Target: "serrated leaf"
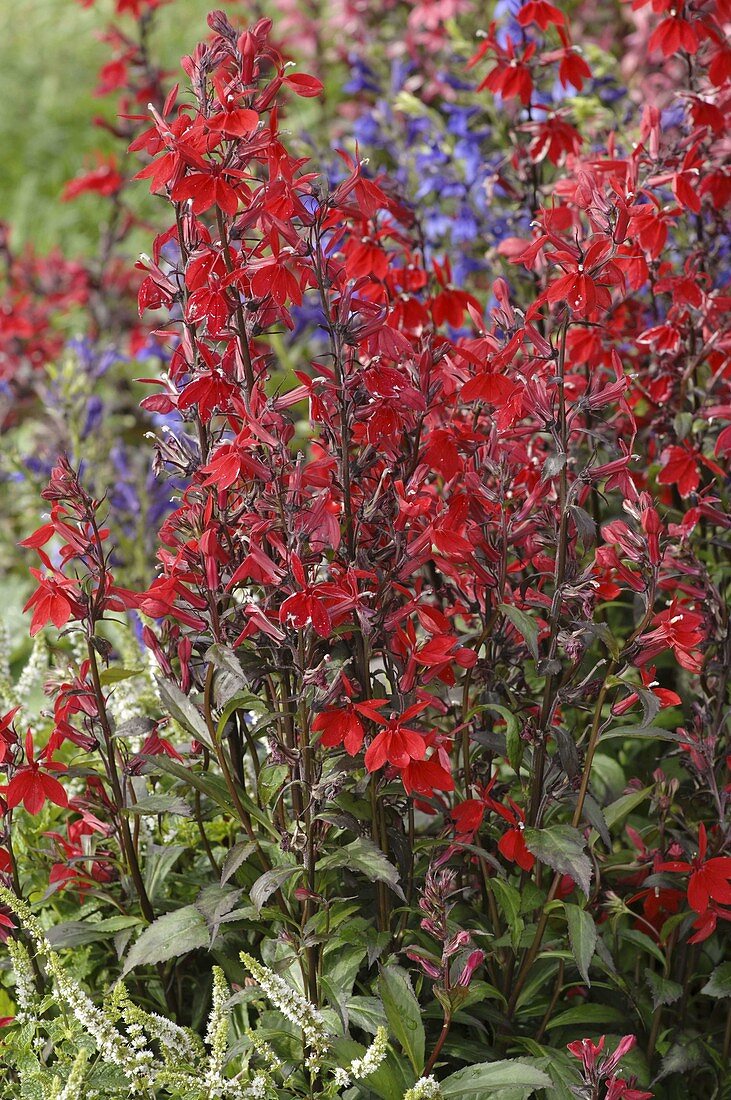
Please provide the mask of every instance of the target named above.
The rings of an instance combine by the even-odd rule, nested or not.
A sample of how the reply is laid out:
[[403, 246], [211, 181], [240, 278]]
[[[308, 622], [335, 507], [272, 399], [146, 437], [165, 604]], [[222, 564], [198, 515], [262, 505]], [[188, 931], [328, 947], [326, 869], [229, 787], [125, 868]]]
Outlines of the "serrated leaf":
[[[374, 1073], [369, 1074], [367, 1080], [369, 1094], [373, 1093], [381, 1100], [402, 1100], [406, 1092], [414, 1082], [413, 1074], [405, 1060], [389, 1050], [386, 1058]], [[345, 1069], [353, 1060], [363, 1058], [366, 1049], [360, 1044], [349, 1038], [336, 1038], [332, 1044], [339, 1065]]]
[[250, 900], [256, 911], [260, 913], [267, 900], [286, 882], [295, 875], [302, 873], [303, 869], [300, 865], [292, 865], [272, 868], [260, 876], [253, 885], [250, 892]]
[[500, 612], [514, 625], [525, 641], [534, 659], [538, 660], [539, 655], [538, 648], [538, 641], [539, 629], [534, 619], [527, 613], [512, 605], [504, 604], [499, 605]]
[[704, 1062], [706, 1053], [701, 1038], [691, 1033], [684, 1032], [676, 1042], [674, 1042], [662, 1059], [660, 1069], [653, 1083], [656, 1089], [658, 1082], [668, 1076], [676, 1074], [686, 1074], [692, 1069]]
[[[143, 757], [150, 764], [151, 768], [175, 776], [213, 800], [227, 813], [236, 816], [236, 812], [225, 782], [221, 777], [207, 773], [202, 775], [193, 767], [188, 768], [164, 755]], [[238, 793], [239, 799], [249, 815], [254, 820], [269, 834], [278, 838], [274, 825], [247, 795], [243, 789], [239, 788]]]
[[654, 1009], [661, 1005], [669, 1005], [674, 1003], [682, 996], [683, 988], [681, 984], [659, 975], [647, 967], [645, 971], [645, 976], [651, 995]]
[[250, 681], [234, 649], [221, 644], [215, 643], [206, 651], [205, 659], [212, 664], [219, 672], [224, 672], [237, 681], [238, 687], [243, 688], [249, 685]]
[[145, 861], [144, 876], [146, 889], [151, 902], [156, 898], [174, 864], [186, 849], [184, 845], [166, 844], [168, 845], [149, 845], [147, 851], [147, 857]]
[[375, 1036], [378, 1027], [387, 1027], [387, 1020], [382, 1003], [377, 997], [365, 996], [354, 996], [348, 1000], [348, 1012], [352, 1024], [370, 1034]]
[[405, 900], [399, 881], [398, 871], [381, 850], [369, 838], [359, 837], [347, 845], [328, 854], [317, 863], [317, 871], [323, 871], [345, 867], [352, 870], [360, 870], [371, 881], [381, 881], [386, 883], [400, 899]]
[[591, 861], [585, 851], [585, 843], [582, 834], [571, 825], [556, 825], [545, 829], [525, 828], [523, 832], [524, 841], [529, 851], [540, 861], [559, 873], [570, 875], [588, 898], [590, 889], [592, 870]]
[[[600, 806], [596, 800], [592, 795], [587, 793], [582, 810], [582, 819], [590, 824], [593, 828], [600, 836], [607, 848], [611, 848], [611, 838], [606, 820], [603, 812]], [[569, 804], [575, 807], [578, 795], [569, 799]]]
[[196, 706], [177, 685], [167, 679], [157, 678], [157, 684], [162, 704], [169, 715], [192, 735], [195, 739], [209, 748], [213, 749], [209, 732], [204, 719]]
[[118, 725], [114, 731], [114, 737], [119, 739], [134, 738], [146, 738], [149, 733], [154, 729], [155, 724], [151, 719], [141, 716], [137, 716], [128, 719]]
[[422, 1018], [421, 1009], [414, 993], [408, 973], [399, 966], [384, 967], [379, 976], [378, 987], [388, 1022], [390, 1033], [398, 1042], [407, 1056], [417, 1077], [421, 1074], [424, 1066], [425, 1050], [425, 1034]]
[[119, 916], [96, 922], [88, 921], [68, 921], [57, 924], [51, 927], [46, 934], [48, 940], [54, 948], [61, 948], [74, 947], [94, 942], [99, 942], [111, 939], [113, 935], [121, 930], [134, 928], [140, 924], [140, 920], [135, 916]]
[[566, 913], [570, 946], [579, 971], [586, 984], [590, 986], [589, 969], [596, 945], [597, 937], [597, 930], [592, 916], [585, 910], [574, 904], [565, 903], [564, 908]]
[[256, 847], [255, 842], [246, 840], [238, 842], [228, 852], [226, 856], [222, 867], [221, 874], [220, 885], [225, 885], [235, 872], [248, 858], [255, 851]]
[[479, 1097], [499, 1098], [501, 1089], [514, 1089], [519, 1088], [528, 1090], [524, 1095], [529, 1096], [537, 1089], [550, 1087], [552, 1083], [550, 1078], [542, 1071], [527, 1063], [516, 1060], [504, 1060], [494, 1062], [479, 1063], [453, 1073], [439, 1084], [444, 1100], [472, 1100]]
[[724, 962], [713, 971], [707, 983], [702, 987], [701, 992], [709, 996], [717, 998], [727, 998], [731, 997], [731, 962]]
[[143, 931], [130, 949], [122, 973], [123, 977], [137, 966], [154, 964], [176, 958], [193, 950], [207, 946], [209, 941], [209, 935], [205, 920], [195, 905], [189, 905], [158, 918]]

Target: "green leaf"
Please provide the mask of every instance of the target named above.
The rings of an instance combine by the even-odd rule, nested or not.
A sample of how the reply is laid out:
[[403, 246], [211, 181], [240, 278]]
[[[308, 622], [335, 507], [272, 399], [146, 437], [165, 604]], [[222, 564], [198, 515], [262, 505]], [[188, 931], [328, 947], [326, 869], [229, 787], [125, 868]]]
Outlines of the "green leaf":
[[268, 806], [278, 793], [289, 775], [289, 767], [284, 764], [273, 764], [267, 763], [262, 765], [258, 779], [258, 792], [261, 803]]
[[713, 971], [707, 983], [702, 987], [701, 992], [709, 996], [716, 998], [727, 998], [731, 997], [731, 962], [724, 962]]
[[524, 828], [523, 835], [527, 848], [540, 861], [559, 873], [571, 875], [585, 895], [589, 896], [592, 872], [591, 862], [585, 851], [585, 844], [582, 834], [571, 825], [557, 825], [544, 829]]
[[510, 931], [513, 947], [518, 947], [524, 928], [524, 921], [520, 915], [521, 907], [521, 894], [514, 886], [496, 877], [492, 877], [489, 885], [504, 915]]
[[382, 969], [379, 978], [379, 990], [391, 1033], [399, 1043], [407, 1056], [417, 1077], [421, 1074], [424, 1066], [425, 1048], [425, 1034], [420, 1007], [415, 995], [407, 972], [398, 966], [388, 966]]
[[586, 984], [590, 986], [589, 967], [594, 954], [597, 938], [597, 930], [592, 916], [585, 910], [574, 904], [565, 903], [564, 908], [566, 913], [570, 945], [579, 971]]
[[317, 862], [316, 871], [323, 871], [345, 867], [352, 870], [359, 870], [371, 881], [384, 881], [400, 899], [406, 900], [399, 882], [398, 871], [381, 850], [368, 838], [360, 837], [345, 846], [330, 853]]
[[538, 639], [539, 629], [534, 619], [528, 614], [512, 605], [503, 603], [499, 605], [499, 609], [506, 618], [513, 624], [524, 639], [534, 659], [538, 660], [539, 655], [538, 648]]
[[515, 1060], [503, 1060], [490, 1063], [479, 1063], [453, 1073], [440, 1084], [441, 1093], [445, 1100], [475, 1100], [489, 1096], [493, 1100], [499, 1100], [501, 1094], [499, 1090], [520, 1088], [528, 1091], [524, 1094], [529, 1097], [537, 1089], [550, 1087], [552, 1083], [550, 1078], [542, 1071], [529, 1064]]
[[602, 1028], [608, 1025], [620, 1025], [629, 1027], [626, 1013], [609, 1005], [595, 1004], [585, 1004], [579, 1007], [569, 1009], [552, 1018], [547, 1026], [547, 1030], [577, 1025], [588, 1030]]
[[153, 964], [175, 958], [194, 950], [208, 945], [209, 935], [205, 919], [194, 905], [189, 905], [158, 918], [142, 932], [129, 951], [122, 974], [123, 977], [137, 966]]
[[620, 727], [610, 730], [602, 734], [601, 741], [616, 738], [658, 740], [666, 740], [676, 742], [680, 742], [685, 739], [675, 731], [656, 726], [651, 726], [631, 725], [633, 726]]
[[671, 1005], [681, 997], [683, 989], [681, 984], [661, 976], [648, 968], [644, 972], [651, 995], [654, 1009], [661, 1005]]
[[299, 865], [292, 865], [272, 868], [260, 876], [253, 885], [250, 892], [250, 900], [259, 915], [267, 900], [289, 879], [295, 875], [302, 873], [303, 868]]
[[387, 1028], [387, 1018], [381, 1001], [377, 997], [363, 996], [355, 996], [348, 999], [348, 1012], [351, 1023], [375, 1037], [378, 1027]]
[[168, 845], [149, 845], [147, 849], [147, 857], [145, 861], [144, 873], [145, 887], [151, 902], [155, 900], [173, 866], [186, 849], [184, 845], [166, 844]]
[[619, 934], [623, 941], [627, 941], [633, 944], [642, 951], [652, 955], [664, 968], [665, 962], [665, 958], [655, 942], [646, 934], [637, 929], [622, 929]]
[[159, 678], [156, 681], [163, 706], [171, 717], [197, 740], [212, 750], [213, 748], [208, 728], [204, 719], [197, 707], [177, 685], [167, 679]]
[[[176, 776], [189, 786], [193, 787], [213, 800], [227, 813], [236, 816], [236, 810], [223, 778], [208, 773], [202, 774], [194, 767], [186, 767], [162, 754], [157, 756], [143, 757], [149, 763], [152, 769]], [[238, 791], [239, 799], [249, 815], [255, 821], [268, 833], [279, 840], [275, 827], [267, 817], [246, 794], [239, 786]]]
[[47, 938], [53, 947], [58, 948], [74, 947], [94, 942], [109, 941], [114, 934], [122, 930], [132, 928], [141, 924], [138, 917], [121, 915], [96, 922], [88, 921], [68, 921], [52, 926], [46, 933]]
[[646, 800], [652, 790], [651, 786], [621, 796], [604, 808], [604, 816], [607, 826], [611, 829], [618, 824]]
[[220, 672], [224, 672], [236, 681], [239, 688], [247, 687], [250, 681], [239, 660], [233, 648], [222, 645], [216, 643], [210, 646], [205, 655], [205, 659], [212, 664]]
[[220, 885], [224, 886], [236, 871], [249, 857], [256, 849], [256, 844], [252, 841], [247, 840], [238, 842], [228, 852], [226, 856], [222, 867], [221, 874]]
[[129, 669], [118, 667], [110, 667], [100, 670], [100, 681], [103, 686], [118, 683], [141, 674], [144, 670], [141, 668]]
[[485, 705], [484, 709], [498, 713], [506, 722], [506, 731], [505, 735], [506, 745], [506, 753], [509, 763], [518, 775], [522, 761], [524, 746], [520, 736], [520, 725], [516, 716], [504, 706], [490, 703]]

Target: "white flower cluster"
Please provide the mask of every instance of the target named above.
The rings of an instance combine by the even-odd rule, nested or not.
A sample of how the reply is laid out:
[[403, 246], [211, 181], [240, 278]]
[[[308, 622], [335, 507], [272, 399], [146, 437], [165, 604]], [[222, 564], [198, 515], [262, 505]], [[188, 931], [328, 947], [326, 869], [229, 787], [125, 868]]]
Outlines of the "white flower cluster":
[[37, 998], [31, 961], [27, 949], [20, 941], [9, 938], [6, 945], [13, 967], [15, 978], [15, 988], [14, 995], [17, 1008], [16, 1018], [19, 1023], [24, 1023], [32, 1017], [32, 1008]]
[[208, 1021], [205, 1041], [210, 1051], [205, 1081], [205, 1086], [211, 1097], [222, 1097], [226, 1083], [223, 1073], [228, 1044], [228, 1006], [229, 992], [223, 972], [220, 967], [213, 967], [212, 1005]]
[[309, 1052], [305, 1062], [309, 1069], [317, 1070], [324, 1054], [330, 1046], [329, 1033], [325, 1020], [317, 1008], [281, 977], [246, 953], [241, 953], [241, 960], [269, 1000], [289, 1021], [302, 1030], [305, 1044]]
[[121, 1068], [133, 1087], [151, 1085], [151, 1053], [141, 1045], [136, 1030], [129, 1040], [122, 1036], [106, 1013], [96, 1006], [76, 981], [63, 968], [59, 958], [48, 943], [42, 927], [26, 904], [18, 899], [10, 890], [0, 886], [0, 900], [9, 906], [17, 915], [34, 942], [38, 955], [43, 959], [49, 974], [52, 978], [59, 998], [65, 1003], [83, 1029], [94, 1039], [101, 1054], [106, 1061]]
[[55, 1078], [52, 1087], [52, 1091], [49, 1100], [82, 1100], [82, 1090], [88, 1062], [88, 1053], [83, 1050], [78, 1053], [63, 1087], [59, 1078]]
[[158, 1041], [166, 1061], [181, 1061], [195, 1064], [202, 1054], [202, 1048], [198, 1036], [189, 1030], [156, 1013], [144, 1012], [144, 1026], [150, 1037]]
[[253, 1100], [266, 1100], [268, 1089], [268, 1080], [266, 1076], [260, 1073], [255, 1075], [248, 1087], [246, 1095]]
[[54, 952], [38, 947], [54, 980], [58, 995], [66, 1004], [82, 1027], [94, 1040], [104, 1060], [120, 1068], [134, 1087], [151, 1087], [154, 1080], [153, 1056], [147, 1045], [141, 1024], [133, 1024], [128, 1028], [129, 1038], [122, 1036], [104, 1011], [96, 1006], [74, 979], [65, 972]]
[[441, 1100], [443, 1094], [440, 1089], [439, 1084], [433, 1076], [421, 1077], [410, 1090], [405, 1093], [404, 1100]]
[[353, 1060], [347, 1070], [338, 1067], [333, 1074], [336, 1085], [340, 1088], [346, 1088], [355, 1080], [361, 1080], [375, 1072], [381, 1065], [386, 1057], [388, 1044], [388, 1036], [385, 1028], [379, 1027], [373, 1041], [361, 1058]]

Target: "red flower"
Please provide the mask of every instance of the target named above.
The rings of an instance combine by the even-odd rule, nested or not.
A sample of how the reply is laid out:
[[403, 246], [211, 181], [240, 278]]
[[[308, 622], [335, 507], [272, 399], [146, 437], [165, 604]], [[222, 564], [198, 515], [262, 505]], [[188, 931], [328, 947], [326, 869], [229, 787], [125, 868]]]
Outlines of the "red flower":
[[31, 568], [30, 572], [38, 580], [38, 587], [23, 608], [24, 613], [34, 607], [30, 630], [32, 637], [50, 621], [60, 630], [70, 620], [80, 614], [81, 608], [78, 598], [79, 594], [78, 585], [74, 580], [65, 578], [59, 571], [44, 575], [39, 569]]
[[545, 0], [529, 0], [518, 10], [517, 19], [518, 24], [524, 27], [534, 23], [544, 32], [550, 24], [561, 25], [565, 24], [565, 16], [560, 10]]
[[676, 596], [668, 609], [655, 615], [652, 621], [655, 630], [641, 636], [642, 649], [635, 662], [639, 665], [647, 663], [663, 650], [672, 649], [679, 664], [691, 672], [700, 672], [702, 665], [702, 657], [695, 651], [705, 636], [702, 628], [704, 620], [701, 614], [680, 603]]
[[379, 716], [376, 720], [386, 727], [378, 733], [367, 749], [365, 756], [365, 766], [369, 772], [376, 771], [387, 762], [399, 769], [405, 769], [412, 760], [423, 760], [426, 754], [426, 741], [422, 734], [405, 726], [404, 723], [425, 709], [427, 704], [419, 703], [409, 707], [400, 717], [394, 714], [387, 720]]
[[297, 629], [303, 629], [311, 625], [320, 637], [328, 637], [331, 629], [331, 618], [321, 592], [322, 585], [309, 585], [302, 564], [298, 556], [293, 554], [291, 558], [291, 571], [301, 590], [292, 594], [282, 603], [279, 613], [280, 622], [284, 625], [289, 624]]
[[381, 716], [372, 714], [376, 708], [386, 703], [386, 699], [374, 699], [366, 703], [356, 704], [349, 702], [340, 707], [330, 708], [317, 714], [312, 723], [312, 731], [322, 733], [320, 741], [324, 747], [335, 748], [342, 744], [349, 755], [354, 756], [361, 750], [365, 734], [365, 730], [359, 715], [376, 720]]
[[682, 861], [670, 861], [659, 864], [658, 870], [689, 874], [687, 893], [689, 906], [697, 913], [704, 914], [709, 908], [712, 901], [722, 905], [731, 905], [731, 857], [716, 857], [706, 860], [707, 838], [705, 826], [702, 822], [699, 826], [698, 854], [692, 862]]
[[7, 808], [13, 808], [22, 803], [27, 811], [33, 815], [38, 814], [47, 800], [63, 807], [68, 806], [68, 799], [65, 790], [58, 781], [46, 772], [42, 771], [34, 758], [32, 734], [28, 731], [25, 742], [27, 766], [19, 768], [8, 784], [6, 794]]
[[537, 859], [527, 848], [523, 834], [525, 813], [510, 799], [511, 810], [490, 798], [490, 808], [512, 826], [502, 835], [498, 843], [498, 849], [507, 861], [517, 863], [524, 871], [531, 871]]
[[682, 51], [692, 56], [698, 51], [698, 41], [695, 30], [689, 21], [679, 16], [673, 11], [669, 17], [661, 21], [649, 39], [647, 47], [649, 53], [659, 50], [665, 58]]
[[485, 801], [480, 799], [466, 799], [452, 808], [451, 815], [455, 825], [455, 829], [458, 839], [471, 841], [479, 831], [487, 808]]
[[112, 157], [106, 161], [101, 161], [97, 167], [67, 183], [62, 194], [62, 201], [70, 201], [85, 193], [95, 193], [105, 196], [110, 196], [119, 190], [125, 181], [123, 177], [116, 168], [116, 163]]
[[526, 846], [521, 826], [517, 825], [503, 834], [498, 843], [498, 848], [501, 853], [508, 861], [517, 863], [524, 871], [531, 871], [536, 861], [535, 856], [529, 852]]
[[[642, 668], [640, 672], [644, 689], [649, 691], [658, 699], [661, 708], [681, 705], [682, 699], [672, 690], [661, 688], [654, 679], [655, 673], [655, 666]], [[623, 700], [612, 707], [612, 713], [618, 716], [622, 715], [628, 711], [638, 702], [640, 697], [637, 692], [633, 692]]]
[[[454, 791], [454, 781], [451, 773], [450, 758], [451, 740], [436, 731], [432, 731], [426, 735], [425, 742], [426, 747], [435, 749], [428, 759], [417, 760], [413, 759], [401, 770], [401, 779], [407, 794], [413, 794], [432, 799], [437, 791]], [[427, 812], [432, 812], [428, 804], [416, 804]]]
[[677, 446], [673, 445], [664, 450], [662, 456], [662, 467], [658, 476], [658, 483], [663, 485], [676, 484], [680, 495], [684, 497], [697, 489], [700, 481], [700, 474], [696, 455], [691, 449], [685, 446]]

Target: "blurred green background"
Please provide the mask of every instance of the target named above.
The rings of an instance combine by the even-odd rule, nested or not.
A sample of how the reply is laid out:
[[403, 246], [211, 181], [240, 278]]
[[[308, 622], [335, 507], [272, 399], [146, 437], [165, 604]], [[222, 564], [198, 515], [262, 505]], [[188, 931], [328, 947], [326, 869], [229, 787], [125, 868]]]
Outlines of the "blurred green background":
[[[98, 39], [113, 17], [112, 0], [99, 0], [86, 9], [76, 0], [0, 0], [0, 219], [10, 223], [14, 245], [31, 241], [42, 251], [59, 244], [67, 255], [94, 252], [97, 242], [96, 227], [105, 202], [89, 195], [69, 204], [58, 201], [65, 182], [93, 164], [93, 150], [114, 148], [114, 141], [90, 121], [99, 114], [113, 121], [117, 96], [94, 97], [98, 68], [110, 58], [110, 47]], [[179, 76], [179, 58], [207, 34], [206, 13], [217, 5], [211, 0], [177, 0], [156, 12], [151, 38], [151, 52]], [[129, 17], [119, 19], [120, 25], [129, 27]]]

